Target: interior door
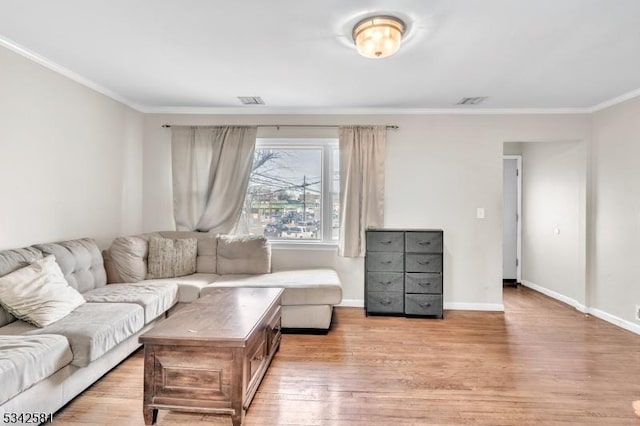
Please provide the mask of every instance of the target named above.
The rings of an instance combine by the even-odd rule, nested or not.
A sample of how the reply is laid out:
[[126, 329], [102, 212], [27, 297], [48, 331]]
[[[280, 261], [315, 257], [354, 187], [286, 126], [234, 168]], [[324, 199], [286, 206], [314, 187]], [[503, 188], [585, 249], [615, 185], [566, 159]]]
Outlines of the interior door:
[[517, 227], [518, 215], [517, 202], [518, 180], [517, 159], [503, 159], [503, 280], [517, 281]]

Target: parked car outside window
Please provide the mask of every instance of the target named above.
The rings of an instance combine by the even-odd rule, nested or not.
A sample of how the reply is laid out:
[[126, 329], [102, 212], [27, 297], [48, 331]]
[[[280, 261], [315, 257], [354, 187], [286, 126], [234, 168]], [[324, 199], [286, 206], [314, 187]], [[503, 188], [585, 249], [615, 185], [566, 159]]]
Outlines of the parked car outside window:
[[284, 225], [277, 223], [275, 224], [267, 224], [265, 227], [264, 231], [264, 235], [267, 237], [275, 237], [279, 238], [282, 236], [282, 232], [284, 227]]
[[301, 239], [306, 238], [313, 238], [313, 232], [304, 226], [290, 226], [285, 228], [282, 234], [282, 237], [287, 238]]

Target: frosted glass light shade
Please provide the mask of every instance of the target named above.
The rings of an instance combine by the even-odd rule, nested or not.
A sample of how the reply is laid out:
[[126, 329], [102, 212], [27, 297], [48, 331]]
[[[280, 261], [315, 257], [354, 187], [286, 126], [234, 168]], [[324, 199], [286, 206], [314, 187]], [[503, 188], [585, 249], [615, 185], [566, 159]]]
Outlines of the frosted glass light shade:
[[359, 53], [363, 56], [370, 58], [381, 58], [389, 56], [395, 53], [399, 49], [405, 29], [405, 24], [397, 18], [389, 16], [373, 16], [365, 19], [356, 24], [353, 30], [353, 38]]

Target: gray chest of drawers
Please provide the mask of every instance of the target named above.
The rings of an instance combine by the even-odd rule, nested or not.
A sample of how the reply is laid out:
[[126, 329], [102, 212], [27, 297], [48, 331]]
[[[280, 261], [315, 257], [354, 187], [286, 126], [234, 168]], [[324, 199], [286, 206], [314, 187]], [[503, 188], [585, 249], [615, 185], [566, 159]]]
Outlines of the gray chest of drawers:
[[365, 309], [367, 314], [382, 314], [416, 316], [432, 316], [443, 318], [443, 231], [427, 229], [420, 230], [376, 229], [366, 231], [365, 282]]

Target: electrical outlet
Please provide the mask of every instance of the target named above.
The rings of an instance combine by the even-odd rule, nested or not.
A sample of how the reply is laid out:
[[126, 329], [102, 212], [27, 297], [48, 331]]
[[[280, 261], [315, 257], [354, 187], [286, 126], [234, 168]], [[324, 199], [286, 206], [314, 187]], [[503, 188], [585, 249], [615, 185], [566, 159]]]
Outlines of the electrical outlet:
[[640, 304], [636, 304], [635, 308], [635, 319], [638, 321], [640, 321]]

